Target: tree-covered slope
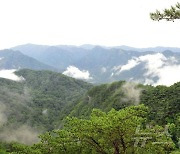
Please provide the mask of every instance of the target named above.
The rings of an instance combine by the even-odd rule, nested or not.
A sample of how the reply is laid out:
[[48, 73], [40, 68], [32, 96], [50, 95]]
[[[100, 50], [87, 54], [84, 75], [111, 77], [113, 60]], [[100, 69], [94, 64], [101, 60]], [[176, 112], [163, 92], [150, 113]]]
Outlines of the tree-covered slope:
[[92, 87], [91, 85], [82, 81], [76, 80], [72, 78], [67, 77], [61, 74], [49, 71], [36, 71], [24, 69], [16, 72], [16, 75], [21, 76], [25, 79], [20, 82], [16, 82], [11, 80], [4, 79], [0, 79], [0, 101], [1, 105], [0, 114], [0, 120], [2, 123], [1, 128], [18, 127], [25, 124], [34, 128], [41, 130], [51, 130], [60, 127], [63, 117], [67, 115], [70, 112], [73, 105], [82, 95], [84, 95], [89, 88]]
[[[157, 118], [156, 119], [160, 118], [162, 123], [164, 121], [168, 122], [168, 117], [170, 118], [174, 117], [174, 115], [179, 113], [180, 111], [180, 82], [177, 83], [169, 87], [163, 86], [149, 86], [121, 81], [117, 82], [116, 82], [109, 84], [104, 84], [97, 86], [94, 87], [87, 92], [87, 93], [79, 102], [72, 113], [74, 115], [88, 115], [90, 114], [92, 109], [94, 108], [98, 108], [103, 110], [104, 111], [108, 111], [112, 108], [114, 108], [118, 110], [125, 107], [126, 106], [131, 105], [144, 104], [150, 107], [152, 118], [153, 119]], [[163, 112], [161, 117], [157, 116], [158, 112], [159, 111]]]
[[177, 142], [180, 135], [180, 82], [177, 83], [169, 87], [163, 86], [157, 86], [155, 87], [147, 85], [147, 86], [139, 84], [131, 83], [121, 81], [119, 82], [115, 82], [111, 84], [105, 84], [98, 86], [96, 86], [89, 90], [87, 93], [79, 102], [74, 108], [70, 115], [72, 116], [85, 117], [89, 117], [90, 113], [92, 112], [93, 108], [97, 108], [103, 111], [109, 111], [113, 108], [117, 110], [123, 109], [128, 106], [142, 104], [146, 105], [149, 109], [148, 118], [147, 120], [152, 122], [152, 120], [154, 124], [162, 125], [173, 124], [172, 132], [174, 141]]
[[97, 86], [94, 87], [88, 91], [86, 95], [82, 98], [71, 113], [71, 115], [76, 116], [89, 116], [93, 108], [98, 108], [103, 110], [104, 111], [108, 111], [112, 108], [116, 109], [117, 110], [121, 109], [127, 106], [132, 105], [139, 103], [139, 99], [142, 85], [138, 85], [134, 83], [127, 83], [124, 81], [118, 81], [120, 82], [116, 82], [109, 84], [104, 84]]
[[141, 103], [142, 103], [148, 106], [149, 106], [151, 113], [151, 119], [153, 119], [160, 123], [172, 122], [172, 120], [176, 115], [180, 114], [180, 82], [179, 82], [169, 87], [163, 86], [152, 87], [150, 86], [143, 91], [142, 90]]
[[[122, 81], [97, 86], [93, 86], [87, 83], [67, 77], [61, 74], [49, 71], [34, 71], [25, 69], [17, 72], [15, 74], [24, 78], [21, 82], [17, 82], [0, 78], [0, 101], [1, 105], [0, 114], [0, 137], [1, 141], [9, 141], [7, 138], [9, 132], [16, 134], [20, 131], [25, 134], [30, 133], [31, 136], [36, 135], [32, 130], [34, 129], [43, 131], [57, 129], [57, 131], [49, 132], [40, 137], [41, 141], [37, 144], [31, 147], [15, 144], [11, 144], [3, 149], [9, 151], [24, 152], [24, 150], [28, 153], [49, 153], [48, 149], [53, 153], [62, 153], [68, 149], [68, 153], [83, 153], [84, 149], [88, 153], [98, 153], [99, 148], [93, 143], [99, 143], [107, 153], [111, 153], [119, 148], [120, 151], [125, 150], [118, 141], [119, 135], [123, 137], [116, 131], [120, 129], [125, 136], [126, 150], [131, 151], [137, 150], [137, 154], [141, 150], [147, 150], [151, 149], [156, 154], [158, 149], [162, 152], [167, 151], [172, 151], [178, 148], [178, 142], [180, 126], [179, 114], [180, 112], [180, 82], [169, 87], [163, 86], [159, 86], [155, 87], [147, 85], [147, 86], [139, 84]], [[146, 132], [151, 132], [154, 139], [148, 141], [146, 148], [138, 149], [134, 146], [134, 140], [130, 136], [136, 135], [137, 126], [142, 125], [142, 130]], [[168, 132], [171, 136], [166, 136], [160, 138], [156, 132], [164, 130], [165, 125], [168, 125]], [[156, 139], [165, 143], [171, 143], [171, 146], [161, 145], [163, 147], [153, 146]], [[142, 123], [137, 123], [137, 116], [132, 113], [138, 113], [139, 119], [144, 119]], [[18, 139], [16, 141], [27, 144], [34, 142], [24, 142]], [[141, 110], [141, 109], [146, 110], [146, 117]], [[107, 139], [113, 139], [107, 145]], [[94, 110], [95, 107], [102, 110]], [[129, 129], [132, 135], [129, 136]], [[68, 118], [62, 122], [69, 114]], [[82, 117], [80, 119], [74, 117]], [[145, 126], [152, 126], [147, 128]], [[70, 118], [72, 115], [74, 118]]]
[[[23, 153], [32, 154], [30, 153], [41, 154], [100, 154], [145, 154], [143, 153], [152, 154], [162, 154], [169, 153], [177, 151], [173, 142], [171, 138], [167, 134], [163, 133], [164, 129], [163, 127], [157, 125], [151, 128], [146, 128], [142, 126], [146, 123], [146, 119], [148, 112], [148, 108], [143, 105], [138, 105], [125, 108], [118, 111], [113, 109], [107, 113], [100, 110], [94, 109], [91, 114], [89, 119], [81, 119], [73, 117], [74, 118], [67, 118], [63, 129], [56, 130], [52, 132], [48, 132], [40, 136], [41, 140], [38, 144], [36, 144], [29, 146], [18, 144], [13, 144], [9, 152], [13, 152], [16, 154]], [[141, 126], [139, 131], [136, 129]], [[164, 143], [162, 144], [155, 144], [157, 143]]]

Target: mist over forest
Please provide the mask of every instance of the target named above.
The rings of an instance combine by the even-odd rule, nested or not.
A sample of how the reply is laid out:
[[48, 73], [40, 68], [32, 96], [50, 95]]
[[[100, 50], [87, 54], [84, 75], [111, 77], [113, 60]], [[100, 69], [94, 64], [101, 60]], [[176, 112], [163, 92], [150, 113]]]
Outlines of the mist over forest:
[[0, 154], [180, 154], [180, 54], [179, 35], [180, 3], [175, 0], [160, 0], [156, 1], [148, 0], [121, 1], [117, 0], [75, 0], [52, 0], [26, 0], [0, 1], [0, 17], [1, 21], [0, 34]]

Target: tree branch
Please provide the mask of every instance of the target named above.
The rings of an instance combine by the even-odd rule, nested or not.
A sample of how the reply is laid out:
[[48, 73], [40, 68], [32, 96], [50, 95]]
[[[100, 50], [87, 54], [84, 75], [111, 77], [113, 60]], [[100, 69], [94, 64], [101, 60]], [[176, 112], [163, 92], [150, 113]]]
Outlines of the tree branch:
[[180, 19], [180, 3], [177, 3], [176, 6], [171, 6], [171, 7], [170, 9], [166, 9], [162, 12], [160, 12], [159, 10], [155, 10], [157, 11], [153, 13], [150, 13], [150, 16], [152, 20], [159, 21], [165, 19], [163, 20], [172, 21], [179, 19]]

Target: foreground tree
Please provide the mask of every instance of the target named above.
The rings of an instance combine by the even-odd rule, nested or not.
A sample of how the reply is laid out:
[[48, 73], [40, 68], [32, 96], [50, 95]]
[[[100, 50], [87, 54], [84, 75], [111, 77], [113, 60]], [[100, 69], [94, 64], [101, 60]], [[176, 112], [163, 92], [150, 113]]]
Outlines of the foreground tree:
[[161, 12], [158, 10], [155, 11], [157, 12], [151, 13], [150, 14], [151, 19], [157, 21], [165, 19], [165, 20], [170, 21], [174, 21], [176, 19], [180, 19], [180, 3], [178, 3], [174, 6], [170, 6], [172, 7], [168, 9], [166, 9], [162, 12]]
[[67, 118], [64, 129], [59, 130], [48, 133], [41, 136], [41, 142], [30, 147], [23, 146], [19, 145], [15, 145], [14, 148], [17, 153], [25, 153], [29, 154], [34, 153], [41, 154], [65, 154], [112, 154], [126, 154], [130, 153], [135, 154], [142, 154], [146, 153], [149, 154], [166, 153], [170, 153], [174, 149], [174, 145], [170, 137], [164, 133], [164, 128], [153, 124], [153, 127], [146, 127], [146, 117], [148, 113], [148, 108], [143, 105], [138, 106], [133, 106], [117, 111], [113, 109], [107, 113], [100, 111], [102, 110], [94, 109], [89, 119]]

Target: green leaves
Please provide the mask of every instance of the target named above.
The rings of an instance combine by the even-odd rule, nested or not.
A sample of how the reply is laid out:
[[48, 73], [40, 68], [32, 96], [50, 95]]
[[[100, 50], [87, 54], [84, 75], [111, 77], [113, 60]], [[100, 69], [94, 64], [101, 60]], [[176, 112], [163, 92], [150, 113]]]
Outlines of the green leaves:
[[[86, 92], [86, 91], [93, 86], [82, 81], [71, 78], [59, 73], [48, 71], [37, 71], [24, 69], [16, 72], [16, 75], [21, 76], [25, 79], [23, 82], [17, 82], [5, 79], [0, 79], [0, 102], [6, 107], [7, 115], [6, 125], [4, 125], [4, 129], [13, 125], [13, 127], [18, 127], [27, 123], [32, 127], [34, 127], [42, 131], [48, 131], [57, 128], [61, 125], [62, 119], [68, 115], [72, 110], [78, 99], [82, 97]], [[2, 104], [1, 106], [1, 112], [2, 110]]]
[[[148, 151], [150, 147], [152, 152], [161, 152], [166, 148], [163, 146], [152, 145], [153, 139], [154, 141], [165, 142], [169, 140], [171, 144], [173, 144], [170, 138], [166, 138], [164, 134], [162, 134], [160, 139], [155, 138], [158, 136], [155, 132], [163, 129], [159, 126], [152, 129], [148, 129], [143, 127], [143, 125], [146, 121], [146, 116], [148, 112], [148, 108], [143, 105], [133, 106], [117, 111], [113, 109], [107, 113], [103, 112], [98, 109], [93, 109], [91, 114], [90, 119], [79, 119], [74, 117], [72, 118], [67, 117], [64, 129], [58, 130], [51, 133], [47, 133], [41, 136], [41, 142], [38, 147], [40, 148], [42, 153], [100, 153], [104, 154], [119, 153], [139, 153], [144, 151]], [[148, 141], [144, 147], [138, 146], [134, 146], [135, 142], [134, 137], [138, 135], [138, 136], [142, 138], [142, 132], [146, 133], [151, 135], [152, 141]], [[138, 126], [142, 126], [141, 134], [136, 134]], [[173, 145], [169, 146], [173, 148]]]
[[180, 3], [177, 3], [176, 6], [171, 6], [171, 7], [170, 9], [166, 9], [162, 12], [161, 12], [157, 10], [156, 11], [155, 13], [150, 13], [150, 16], [152, 20], [159, 21], [164, 19], [168, 21], [174, 21], [176, 19], [180, 19]]
[[[146, 125], [146, 117], [148, 112], [148, 108], [143, 105], [135, 106], [128, 107], [118, 111], [114, 109], [106, 113], [94, 108], [89, 119], [81, 119], [73, 117], [67, 117], [65, 123], [64, 128], [59, 130], [55, 130], [51, 132], [48, 132], [40, 136], [41, 141], [39, 143], [32, 146], [28, 146], [16, 144], [14, 144], [14, 153], [25, 153], [29, 154], [33, 153], [42, 154], [65, 154], [63, 153], [70, 154], [110, 154], [114, 153], [117, 154], [124, 153], [122, 154], [131, 153], [138, 154], [149, 153], [147, 154], [156, 153], [161, 153], [170, 152], [174, 149], [174, 145], [168, 133], [168, 130], [160, 126], [156, 125]], [[175, 125], [169, 125], [169, 126], [173, 132]]]

